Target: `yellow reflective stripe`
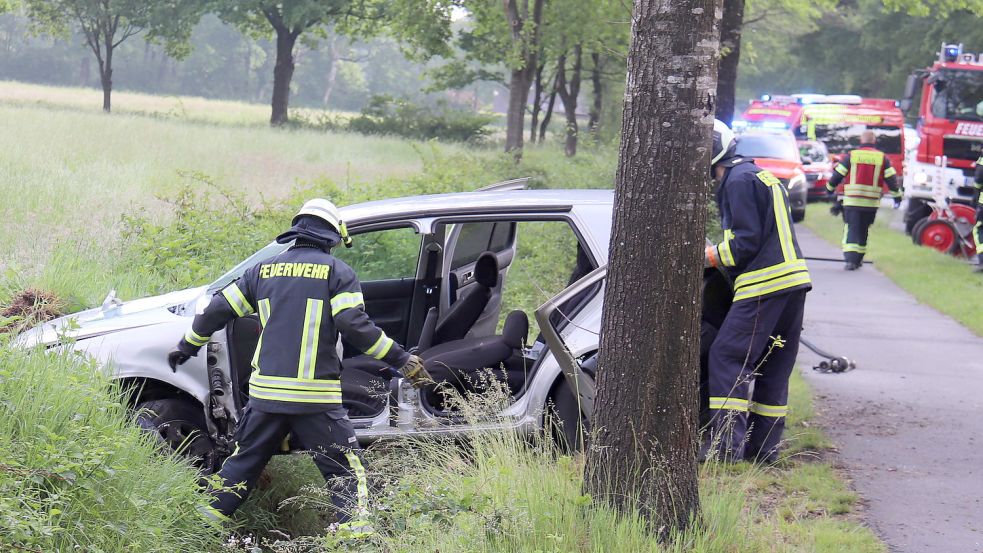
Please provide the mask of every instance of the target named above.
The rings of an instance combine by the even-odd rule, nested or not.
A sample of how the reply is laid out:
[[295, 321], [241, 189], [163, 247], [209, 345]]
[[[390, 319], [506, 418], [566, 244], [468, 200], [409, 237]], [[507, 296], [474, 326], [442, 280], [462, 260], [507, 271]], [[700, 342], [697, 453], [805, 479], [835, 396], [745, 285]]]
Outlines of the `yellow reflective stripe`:
[[977, 222], [974, 226], [972, 232], [976, 242], [976, 254], [983, 254], [983, 222]]
[[778, 418], [787, 416], [788, 412], [788, 405], [769, 405], [755, 402], [751, 402], [749, 406], [749, 412], [764, 416]]
[[848, 169], [842, 164], [838, 163], [834, 168], [834, 170], [842, 176], [846, 176], [848, 173]]
[[344, 293], [340, 293], [331, 298], [330, 303], [332, 310], [332, 316], [334, 316], [346, 309], [352, 308], [364, 305], [363, 293], [345, 292]]
[[730, 229], [724, 229], [724, 240], [717, 247], [718, 257], [724, 266], [732, 267], [736, 265], [730, 245], [730, 242], [735, 236], [734, 232]]
[[735, 293], [734, 302], [757, 297], [794, 287], [811, 283], [811, 279], [808, 272], [797, 272], [756, 285], [748, 286]]
[[880, 206], [880, 199], [846, 196], [843, 200], [843, 205], [846, 207], [865, 207], [876, 208]]
[[223, 295], [239, 317], [243, 317], [254, 312], [254, 310], [247, 300], [242, 292], [239, 288], [236, 283], [233, 283], [222, 290]]
[[882, 190], [880, 186], [867, 185], [861, 184], [846, 184], [844, 190], [847, 196], [859, 196], [879, 199], [882, 194]]
[[897, 172], [893, 166], [888, 168], [887, 168], [884, 173], [884, 177], [887, 178], [894, 176], [896, 176]]
[[363, 466], [358, 456], [353, 451], [347, 451], [345, 455], [353, 472], [357, 482], [357, 507], [359, 514], [363, 514], [368, 511], [368, 492], [366, 474]]
[[741, 411], [746, 412], [749, 407], [749, 401], [745, 399], [729, 397], [709, 397], [709, 408], [721, 410], [723, 409]]
[[270, 300], [267, 297], [258, 301], [259, 314], [260, 320], [261, 325], [265, 327], [269, 320], [271, 312]]
[[316, 379], [308, 380], [286, 377], [276, 377], [259, 374], [258, 372], [253, 372], [249, 380], [250, 384], [254, 384], [266, 388], [274, 388], [291, 390], [312, 391], [318, 392], [323, 391], [341, 391], [341, 381], [334, 379]]
[[789, 210], [786, 205], [786, 196], [787, 192], [784, 186], [773, 186], [774, 211], [780, 244], [783, 252], [784, 260], [788, 262], [796, 259], [797, 257], [794, 246]]
[[193, 328], [189, 328], [186, 332], [184, 339], [189, 343], [196, 346], [202, 346], [206, 345], [210, 338], [210, 336], [203, 336], [196, 333]]
[[392, 340], [386, 336], [385, 332], [381, 332], [379, 339], [365, 352], [368, 355], [380, 360], [383, 359], [390, 350], [393, 344], [393, 340]]
[[268, 389], [250, 384], [249, 391], [249, 396], [258, 399], [294, 403], [342, 404], [342, 396], [340, 392], [305, 392], [275, 389]]
[[748, 272], [740, 275], [735, 279], [735, 288], [739, 289], [743, 287], [761, 282], [795, 271], [807, 270], [806, 260], [798, 259], [793, 261], [781, 263], [757, 270]]
[[858, 244], [846, 243], [842, 246], [842, 251], [846, 252], [859, 253], [866, 253], [866, 246], [862, 246]]
[[854, 150], [850, 152], [850, 158], [851, 164], [863, 164], [874, 165], [883, 164], [884, 156], [882, 152], [874, 150]]
[[298, 365], [298, 378], [309, 379], [314, 378], [321, 320], [324, 302], [320, 299], [308, 299], [303, 329]]
[[844, 224], [843, 237], [842, 235], [841, 244], [844, 248], [845, 247], [847, 243], [848, 237], [849, 225], [848, 224]]

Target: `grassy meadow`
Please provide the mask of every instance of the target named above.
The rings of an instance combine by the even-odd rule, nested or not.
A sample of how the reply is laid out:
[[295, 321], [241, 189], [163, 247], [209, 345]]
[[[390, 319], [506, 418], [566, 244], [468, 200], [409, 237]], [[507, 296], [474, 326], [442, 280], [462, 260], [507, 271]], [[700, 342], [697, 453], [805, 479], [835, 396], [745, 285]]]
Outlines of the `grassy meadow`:
[[[99, 372], [71, 354], [14, 351], [0, 343], [0, 545], [4, 551], [279, 551], [604, 552], [885, 551], [873, 533], [860, 522], [858, 498], [836, 474], [828, 455], [829, 441], [811, 424], [811, 394], [797, 373], [791, 385], [788, 459], [774, 467], [710, 464], [701, 469], [703, 522], [668, 544], [658, 544], [638, 518], [618, 515], [581, 491], [582, 460], [508, 434], [473, 435], [466, 446], [440, 442], [381, 446], [369, 451], [377, 537], [349, 543], [324, 528], [326, 499], [319, 474], [305, 456], [278, 457], [229, 530], [208, 528], [192, 511], [202, 501], [195, 472], [178, 459], [161, 455], [156, 445], [138, 431]], [[0, 135], [0, 206], [0, 307], [18, 290], [34, 287], [55, 293], [68, 310], [98, 304], [111, 286], [125, 299], [206, 282], [271, 238], [303, 199], [322, 194], [343, 204], [381, 197], [470, 189], [502, 179], [532, 175], [535, 187], [610, 187], [616, 158], [612, 147], [584, 147], [575, 159], [565, 159], [559, 143], [530, 148], [517, 167], [494, 146], [480, 147], [266, 127], [267, 106], [117, 93], [114, 115], [100, 114], [98, 92], [0, 82], [0, 112], [5, 132]], [[522, 304], [539, 301], [541, 283], [567, 277], [518, 267], [514, 291]], [[530, 259], [555, 257], [552, 243], [540, 249], [528, 242]], [[181, 116], [167, 115], [179, 105]]]

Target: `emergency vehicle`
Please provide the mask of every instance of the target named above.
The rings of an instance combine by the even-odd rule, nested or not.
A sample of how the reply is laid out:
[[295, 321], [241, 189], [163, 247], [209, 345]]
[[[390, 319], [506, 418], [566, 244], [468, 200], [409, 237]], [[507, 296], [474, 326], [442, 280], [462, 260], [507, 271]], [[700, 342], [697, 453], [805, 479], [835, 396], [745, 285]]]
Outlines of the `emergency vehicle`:
[[905, 220], [907, 229], [910, 233], [918, 222], [932, 214], [932, 204], [946, 201], [967, 214], [959, 215], [972, 225], [971, 211], [959, 205], [971, 203], [974, 194], [973, 181], [974, 162], [983, 154], [983, 54], [964, 52], [962, 45], [944, 44], [935, 63], [929, 68], [917, 70], [908, 77], [901, 106], [906, 112], [913, 106], [916, 93], [920, 92], [917, 130], [920, 140], [915, 156], [910, 161], [904, 181], [905, 194], [909, 200]]
[[832, 156], [837, 157], [859, 147], [860, 134], [866, 129], [875, 133], [877, 148], [884, 152], [899, 173], [904, 172], [904, 116], [895, 99], [864, 98], [853, 95], [794, 94], [786, 96], [775, 96], [767, 95], [751, 102], [744, 112], [741, 121], [734, 121], [736, 126], [790, 129], [799, 140], [817, 140], [823, 142]]

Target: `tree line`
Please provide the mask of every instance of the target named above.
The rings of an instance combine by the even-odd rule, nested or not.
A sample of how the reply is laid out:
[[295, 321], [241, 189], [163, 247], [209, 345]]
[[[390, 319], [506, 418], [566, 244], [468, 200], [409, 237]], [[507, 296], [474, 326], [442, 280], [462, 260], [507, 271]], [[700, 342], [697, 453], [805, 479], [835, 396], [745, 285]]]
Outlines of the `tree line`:
[[[387, 84], [383, 91], [422, 99], [438, 91], [468, 89], [473, 104], [486, 103], [495, 84], [507, 92], [505, 149], [520, 157], [524, 144], [542, 142], [558, 110], [566, 155], [575, 155], [582, 135], [593, 141], [614, 136], [619, 126], [631, 21], [631, 6], [619, 0], [309, 0], [259, 0], [1, 0], [0, 10], [14, 10], [30, 19], [30, 31], [60, 38], [77, 37], [94, 59], [103, 93], [103, 108], [110, 112], [119, 52], [144, 58], [131, 70], [157, 74], [143, 76], [144, 82], [157, 81], [152, 91], [270, 100], [270, 123], [276, 126], [287, 123], [298, 63], [321, 69], [305, 77], [303, 102], [328, 104], [333, 95], [366, 98], [366, 67]], [[940, 2], [930, 0], [722, 0], [721, 51], [716, 94], [718, 116], [728, 122], [744, 100], [765, 93], [806, 91], [896, 97], [909, 70], [926, 65], [943, 40], [983, 46], [983, 32], [971, 0]], [[181, 84], [163, 85], [189, 56], [205, 60], [197, 71], [225, 74], [203, 90], [201, 74], [189, 73]], [[138, 35], [145, 39], [142, 53], [131, 39]]]

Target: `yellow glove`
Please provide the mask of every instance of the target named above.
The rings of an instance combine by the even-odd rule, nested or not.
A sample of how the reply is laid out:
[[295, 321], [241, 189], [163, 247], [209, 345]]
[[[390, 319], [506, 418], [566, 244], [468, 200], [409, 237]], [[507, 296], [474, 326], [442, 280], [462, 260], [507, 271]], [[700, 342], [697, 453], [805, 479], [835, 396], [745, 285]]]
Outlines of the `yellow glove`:
[[400, 370], [403, 375], [410, 380], [415, 387], [419, 388], [429, 383], [433, 383], [433, 379], [424, 366], [423, 360], [419, 357], [415, 355], [411, 355], [408, 361]]

